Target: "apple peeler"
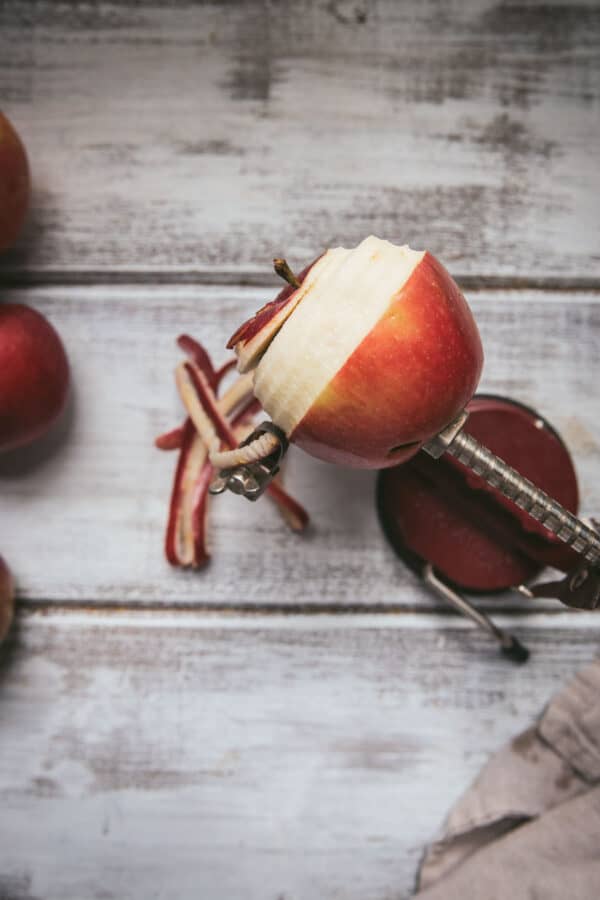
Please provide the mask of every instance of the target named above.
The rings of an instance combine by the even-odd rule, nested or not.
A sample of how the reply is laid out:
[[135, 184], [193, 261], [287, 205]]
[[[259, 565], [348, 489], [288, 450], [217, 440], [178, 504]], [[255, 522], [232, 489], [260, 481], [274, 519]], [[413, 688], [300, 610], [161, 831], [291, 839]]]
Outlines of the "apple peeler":
[[[473, 620], [498, 641], [503, 653], [521, 662], [529, 655], [514, 637], [505, 633], [461, 595], [462, 591], [491, 592], [510, 588], [529, 598], [554, 598], [574, 609], [594, 610], [600, 605], [600, 533], [575, 515], [577, 492], [575, 476], [568, 452], [552, 428], [535, 411], [504, 398], [480, 398], [476, 396], [467, 409], [423, 447], [413, 459], [393, 469], [381, 470], [378, 483], [378, 506], [384, 531], [399, 554], [434, 592]], [[437, 479], [446, 492], [448, 508], [455, 516], [457, 507], [467, 502], [463, 517], [475, 520], [489, 518], [492, 533], [498, 533], [505, 545], [507, 540], [520, 567], [504, 569], [489, 585], [445, 574], [443, 561], [431, 560], [430, 546], [412, 546], [406, 521], [392, 534], [382, 513], [381, 501], [388, 478], [400, 478], [414, 482], [415, 476], [426, 480]], [[517, 460], [537, 472], [536, 455], [547, 454], [546, 467], [550, 473], [563, 469], [572, 486], [561, 503], [465, 430], [465, 425], [471, 413], [473, 426], [486, 402], [497, 413], [512, 413], [495, 421], [497, 426], [486, 434], [486, 442], [495, 445], [494, 435], [503, 432], [506, 448], [523, 445], [523, 429], [527, 426], [528, 456]], [[260, 461], [221, 471], [210, 489], [216, 494], [228, 489], [252, 500], [258, 499], [278, 470], [288, 446], [287, 437], [275, 424], [263, 422], [247, 439], [248, 443], [267, 431], [278, 438], [279, 444], [275, 452]], [[544, 583], [526, 583], [546, 565], [562, 569], [566, 574], [562, 578]], [[452, 487], [457, 473], [434, 474], [436, 469], [449, 463], [463, 472], [461, 485]], [[499, 513], [490, 513], [489, 504], [490, 495], [505, 506]], [[453, 528], [441, 523], [440, 542], [444, 545]], [[423, 513], [428, 542], [434, 522]], [[509, 580], [516, 570], [517, 580]], [[466, 570], [471, 565], [467, 555]]]
[[[600, 606], [600, 533], [577, 516], [578, 494], [576, 477], [568, 451], [553, 428], [532, 410], [507, 398], [479, 396], [472, 398], [462, 412], [433, 438], [414, 447], [415, 452], [399, 466], [380, 469], [377, 481], [377, 506], [383, 531], [395, 550], [432, 590], [487, 631], [511, 657], [520, 661], [528, 655], [511, 635], [506, 635], [457, 591], [485, 592], [512, 589], [529, 598], [552, 596], [571, 608], [592, 610]], [[221, 462], [233, 468], [221, 469], [210, 490], [214, 493], [230, 490], [254, 501], [260, 497], [279, 468], [288, 444], [286, 435], [273, 423], [264, 423], [244, 442], [253, 446], [224, 456]], [[530, 586], [534, 576], [547, 565], [563, 570], [565, 578]], [[275, 271], [295, 290], [302, 284], [283, 259], [275, 259]], [[471, 322], [473, 359], [483, 358], [475, 325]], [[228, 346], [244, 346], [245, 324], [232, 338]], [[453, 282], [442, 267], [438, 272], [454, 300]], [[354, 249], [359, 253], [367, 242], [378, 244], [373, 236]], [[469, 418], [469, 433], [464, 429]]]

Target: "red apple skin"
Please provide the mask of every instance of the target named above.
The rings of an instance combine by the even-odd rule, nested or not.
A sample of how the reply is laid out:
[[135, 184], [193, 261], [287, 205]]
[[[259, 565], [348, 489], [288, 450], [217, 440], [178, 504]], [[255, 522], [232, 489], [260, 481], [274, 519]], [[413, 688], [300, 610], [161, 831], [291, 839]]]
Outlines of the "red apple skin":
[[314, 456], [333, 463], [362, 468], [384, 468], [405, 461], [458, 415], [475, 393], [483, 363], [483, 351], [477, 327], [466, 301], [448, 272], [430, 253], [426, 253], [381, 318], [322, 392], [290, 436], [290, 440]]
[[10, 570], [0, 555], [0, 642], [4, 640], [10, 628], [12, 622], [14, 609], [14, 582]]
[[[297, 289], [292, 285], [286, 284], [274, 300], [268, 302], [264, 305], [249, 319], [242, 324], [231, 337], [226, 345], [227, 349], [231, 349], [241, 342], [247, 343], [266, 327], [268, 323], [288, 305]], [[319, 256], [296, 276], [300, 286], [309, 272], [321, 256]]]
[[0, 304], [0, 450], [12, 449], [28, 444], [45, 433], [60, 415], [66, 403], [69, 381], [69, 366], [62, 342], [56, 331], [44, 316], [28, 306], [10, 303]]
[[16, 131], [4, 114], [0, 111], [0, 253], [13, 245], [22, 227], [29, 206], [30, 190], [30, 177], [27, 156], [23, 145]]

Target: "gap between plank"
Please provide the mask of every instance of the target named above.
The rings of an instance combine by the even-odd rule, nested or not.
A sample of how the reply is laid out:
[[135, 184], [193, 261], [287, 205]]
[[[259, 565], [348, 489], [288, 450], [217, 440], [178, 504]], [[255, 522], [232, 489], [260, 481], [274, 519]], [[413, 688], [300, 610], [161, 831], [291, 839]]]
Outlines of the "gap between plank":
[[[119, 608], [96, 607], [83, 605], [59, 606], [53, 603], [50, 607], [22, 610], [17, 619], [17, 627], [26, 620], [34, 620], [51, 624], [55, 621], [76, 624], [103, 625], [108, 622], [120, 625], [185, 628], [190, 627], [219, 628], [252, 628], [275, 629], [285, 626], [298, 629], [381, 628], [424, 630], [431, 629], [460, 630], [477, 632], [472, 623], [459, 616], [443, 610], [428, 610], [426, 614], [405, 611], [384, 616], [364, 610], [357, 614], [340, 616], [341, 609], [335, 612], [325, 611], [319, 616], [307, 615], [297, 610], [282, 610], [256, 611], [252, 614], [233, 608], [189, 608], [177, 611], [173, 607]], [[496, 615], [496, 622], [503, 628], [545, 628], [560, 630], [583, 630], [589, 632], [600, 618], [594, 612], [583, 612], [577, 615], [563, 609], [532, 613], [525, 617], [511, 613]]]
[[[274, 274], [270, 274], [267, 268], [258, 270], [197, 269], [117, 270], [42, 270], [38, 271], [0, 270], [0, 282], [4, 287], [91, 286], [114, 285], [180, 285], [255, 287], [278, 287], [282, 283]], [[600, 278], [539, 276], [465, 275], [452, 273], [454, 278], [464, 290], [498, 290], [517, 291], [528, 290], [600, 293]]]
[[[381, 617], [408, 616], [453, 618], [459, 623], [463, 618], [449, 607], [444, 606], [385, 604], [358, 604], [310, 603], [274, 604], [242, 603], [221, 604], [148, 601], [113, 601], [88, 599], [58, 601], [39, 599], [17, 599], [17, 613], [28, 615], [58, 612], [72, 612], [87, 614], [169, 613], [176, 616], [188, 614], [251, 617], [324, 617], [328, 616], [354, 618], [365, 616]], [[537, 615], [565, 615], [580, 618], [586, 613], [568, 609], [561, 605], [544, 609], [531, 609], [523, 600], [519, 605], [508, 603], [482, 606], [485, 612], [495, 616], [506, 615], [521, 619]], [[596, 614], [596, 622], [600, 628], [600, 612]]]

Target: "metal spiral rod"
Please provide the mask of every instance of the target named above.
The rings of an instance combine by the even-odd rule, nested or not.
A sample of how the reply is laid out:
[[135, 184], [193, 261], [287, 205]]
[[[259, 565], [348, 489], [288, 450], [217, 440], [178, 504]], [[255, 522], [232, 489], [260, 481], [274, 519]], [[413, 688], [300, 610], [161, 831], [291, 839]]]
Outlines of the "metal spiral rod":
[[[588, 526], [557, 502], [463, 430], [468, 414], [464, 410], [455, 420], [423, 446], [423, 450], [436, 459], [447, 452], [528, 514], [594, 566], [600, 567], [600, 534]], [[211, 487], [211, 493], [220, 493], [227, 489], [253, 500], [260, 496], [278, 469], [288, 444], [285, 434], [271, 422], [264, 422], [243, 443], [251, 441], [268, 431], [278, 439], [278, 449], [269, 456], [254, 463], [223, 470]]]
[[443, 449], [450, 454], [527, 513], [592, 564], [600, 564], [600, 535], [577, 518], [544, 492], [469, 435], [460, 430]]

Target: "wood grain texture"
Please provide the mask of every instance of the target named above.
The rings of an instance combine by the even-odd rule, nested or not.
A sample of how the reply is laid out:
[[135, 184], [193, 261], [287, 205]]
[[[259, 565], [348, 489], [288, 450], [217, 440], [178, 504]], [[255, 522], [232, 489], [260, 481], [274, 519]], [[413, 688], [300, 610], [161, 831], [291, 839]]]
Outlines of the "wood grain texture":
[[[534, 652], [525, 669], [509, 664], [465, 622], [442, 614], [384, 543], [374, 516], [372, 474], [335, 470], [292, 451], [286, 479], [314, 518], [311, 535], [290, 535], [267, 500], [254, 507], [228, 495], [211, 504], [211, 568], [195, 574], [172, 571], [162, 559], [162, 538], [175, 457], [153, 450], [153, 438], [182, 417], [173, 381], [176, 335], [187, 330], [204, 340], [218, 362], [231, 330], [274, 292], [263, 287], [273, 255], [285, 254], [296, 267], [327, 245], [357, 242], [369, 232], [432, 249], [467, 286], [537, 283], [553, 290], [475, 290], [468, 294], [483, 334], [487, 360], [482, 387], [534, 405], [560, 429], [575, 457], [586, 514], [600, 512], [597, 362], [600, 357], [599, 63], [600, 7], [595, 0], [477, 0], [210, 2], [131, 0], [91, 2], [0, 1], [0, 106], [14, 121], [28, 146], [34, 177], [33, 209], [23, 239], [0, 263], [1, 298], [31, 303], [52, 318], [67, 343], [75, 385], [70, 412], [56, 432], [35, 448], [0, 458], [0, 548], [17, 576], [21, 614], [0, 656], [0, 899], [5, 900], [340, 900], [405, 900], [412, 891], [418, 859], [452, 803], [494, 750], [528, 724], [563, 681], [598, 652], [597, 616], [562, 612], [501, 618]], [[487, 604], [525, 610], [524, 600], [501, 598]], [[379, 615], [348, 615], [348, 606], [377, 610]], [[281, 615], [300, 608], [337, 614]]]
[[[172, 374], [180, 355], [173, 339], [188, 330], [205, 342], [217, 362], [225, 359], [220, 349], [236, 325], [272, 295], [256, 288], [178, 287], [74, 287], [5, 291], [5, 299], [28, 301], [50, 317], [64, 337], [73, 368], [74, 402], [63, 432], [43, 446], [4, 456], [0, 461], [0, 548], [15, 570], [22, 600], [47, 601], [283, 605], [288, 604], [421, 606], [433, 603], [384, 543], [374, 514], [374, 474], [329, 467], [291, 448], [286, 483], [311, 513], [314, 525], [309, 535], [290, 534], [268, 499], [252, 505], [229, 494], [212, 500], [210, 526], [213, 562], [198, 574], [172, 570], [163, 559], [162, 540], [175, 457], [152, 448], [155, 435], [177, 424], [182, 414]], [[600, 295], [529, 292], [496, 293], [485, 291], [468, 295], [481, 329], [486, 353], [483, 388], [533, 405], [560, 429], [574, 455], [586, 515], [600, 512], [600, 432], [598, 424], [596, 366], [600, 353]]]
[[24, 240], [3, 265], [13, 270], [215, 270], [264, 271], [275, 254], [306, 262], [323, 246], [354, 243], [369, 233], [433, 250], [459, 274], [522, 276], [600, 277], [597, 147], [600, 139], [598, 110], [600, 10], [597, 2], [454, 0], [291, 2], [159, 3], [152, 0], [90, 3], [6, 0], [0, 7], [0, 101], [21, 131], [30, 152], [35, 184], [33, 212]]
[[102, 900], [212, 898], [254, 900], [359, 898], [366, 900], [409, 897], [424, 844], [433, 837], [446, 812], [492, 752], [529, 725], [555, 690], [598, 651], [598, 633], [593, 615], [576, 617], [580, 627], [572, 627], [572, 616], [536, 617], [521, 633], [535, 653], [525, 668], [513, 666], [462, 627], [441, 631], [444, 623], [434, 617], [333, 617], [223, 617], [149, 614], [49, 614], [24, 617], [3, 658], [0, 686], [0, 721], [3, 749], [0, 765], [0, 893], [12, 900]]

